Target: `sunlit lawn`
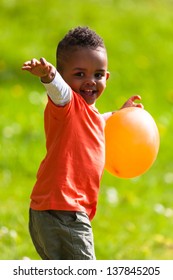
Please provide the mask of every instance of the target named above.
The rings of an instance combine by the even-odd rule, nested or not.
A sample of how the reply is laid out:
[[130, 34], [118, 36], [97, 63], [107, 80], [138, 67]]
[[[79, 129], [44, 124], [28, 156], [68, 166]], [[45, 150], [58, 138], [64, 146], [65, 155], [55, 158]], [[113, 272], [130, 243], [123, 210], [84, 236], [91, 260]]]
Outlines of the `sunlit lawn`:
[[20, 70], [23, 62], [31, 58], [45, 56], [50, 62], [55, 63], [55, 52], [57, 43], [70, 28], [79, 25], [88, 25], [95, 30], [104, 38], [108, 53], [111, 76], [104, 94], [97, 103], [97, 108], [102, 112], [118, 109], [127, 98], [135, 93], [140, 94], [144, 105], [154, 118], [159, 128], [161, 144], [157, 160], [147, 173], [137, 178], [128, 180], [116, 178], [105, 171], [101, 185], [97, 214], [92, 223], [94, 234], [97, 259], [172, 259], [173, 253], [173, 187], [172, 135], [173, 127], [173, 40], [173, 16], [172, 11], [173, 5], [171, 1], [139, 1], [131, 0], [103, 1], [89, 0], [85, 4], [81, 1], [70, 0], [68, 10], [63, 1], [43, 0], [40, 6], [40, 1], [2, 1], [0, 5], [1, 11], [0, 25], [2, 31], [0, 49], [0, 130], [1, 134], [0, 143], [1, 150], [0, 161], [0, 259], [39, 259], [31, 242], [28, 230], [28, 219], [29, 197], [34, 183], [38, 166], [45, 153], [45, 143], [43, 125], [43, 113], [46, 100], [44, 89], [38, 79]]

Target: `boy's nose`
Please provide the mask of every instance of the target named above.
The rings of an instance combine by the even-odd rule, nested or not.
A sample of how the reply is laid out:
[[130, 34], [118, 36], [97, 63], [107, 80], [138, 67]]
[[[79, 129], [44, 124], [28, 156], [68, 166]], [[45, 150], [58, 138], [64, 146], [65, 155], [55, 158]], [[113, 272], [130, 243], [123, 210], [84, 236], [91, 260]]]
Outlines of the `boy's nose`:
[[95, 80], [93, 79], [88, 79], [85, 81], [85, 85], [90, 86], [92, 86], [96, 84]]

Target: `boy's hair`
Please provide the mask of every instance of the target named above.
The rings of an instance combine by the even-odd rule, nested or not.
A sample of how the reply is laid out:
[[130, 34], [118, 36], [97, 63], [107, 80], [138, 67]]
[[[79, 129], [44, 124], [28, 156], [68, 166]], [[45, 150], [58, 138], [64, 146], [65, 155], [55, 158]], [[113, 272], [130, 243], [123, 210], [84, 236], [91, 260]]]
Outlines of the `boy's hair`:
[[62, 55], [65, 51], [67, 51], [76, 46], [81, 47], [86, 47], [90, 48], [95, 49], [98, 47], [99, 47], [105, 48], [105, 46], [102, 38], [98, 35], [92, 30], [88, 27], [82, 27], [78, 26], [77, 28], [71, 29], [59, 43], [57, 47], [56, 54], [56, 58], [57, 68], [61, 67], [60, 64], [62, 63], [60, 63]]

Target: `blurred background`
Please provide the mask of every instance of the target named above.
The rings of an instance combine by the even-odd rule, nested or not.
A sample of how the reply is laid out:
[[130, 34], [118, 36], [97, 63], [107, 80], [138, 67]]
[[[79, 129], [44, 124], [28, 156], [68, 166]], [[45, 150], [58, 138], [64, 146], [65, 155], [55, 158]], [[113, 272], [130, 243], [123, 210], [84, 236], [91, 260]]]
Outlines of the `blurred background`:
[[0, 201], [0, 259], [12, 259], [16, 260], [25, 259], [39, 259], [30, 239], [28, 231], [28, 211], [30, 200], [29, 196], [35, 182], [35, 178], [38, 167], [45, 153], [45, 142], [43, 124], [43, 113], [46, 101], [45, 90], [37, 78], [26, 72], [21, 71], [22, 63], [30, 59], [44, 57], [55, 65], [55, 53], [58, 42], [70, 29], [79, 25], [88, 26], [96, 31], [104, 40], [108, 52], [110, 77], [105, 93], [97, 102], [97, 107], [101, 113], [118, 109], [132, 94], [140, 94], [145, 108], [154, 118], [158, 126], [160, 134], [160, 149], [157, 159], [152, 167], [142, 176], [132, 179], [123, 179], [117, 178], [105, 171], [101, 184], [97, 213], [92, 223], [95, 240], [95, 247], [97, 259], [105, 260], [114, 259], [173, 259], [173, 149], [172, 144], [173, 112], [173, 0], [112, 0], [100, 1], [96, 0], [80, 1], [70, 0], [66, 1], [56, 0], [0, 0]]

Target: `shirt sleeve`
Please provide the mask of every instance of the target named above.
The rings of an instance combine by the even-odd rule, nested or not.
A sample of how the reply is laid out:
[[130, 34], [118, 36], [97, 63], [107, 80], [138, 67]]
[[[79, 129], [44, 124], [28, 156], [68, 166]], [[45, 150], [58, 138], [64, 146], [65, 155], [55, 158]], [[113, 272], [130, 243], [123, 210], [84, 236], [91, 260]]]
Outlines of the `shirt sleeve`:
[[103, 114], [101, 114], [105, 121], [111, 116], [112, 116], [112, 112], [107, 112]]
[[64, 81], [60, 74], [56, 71], [56, 73], [55, 77], [52, 82], [48, 83], [42, 83], [46, 89], [48, 95], [54, 104], [60, 106], [64, 106], [68, 103], [69, 103], [72, 97], [72, 91], [68, 84]]

